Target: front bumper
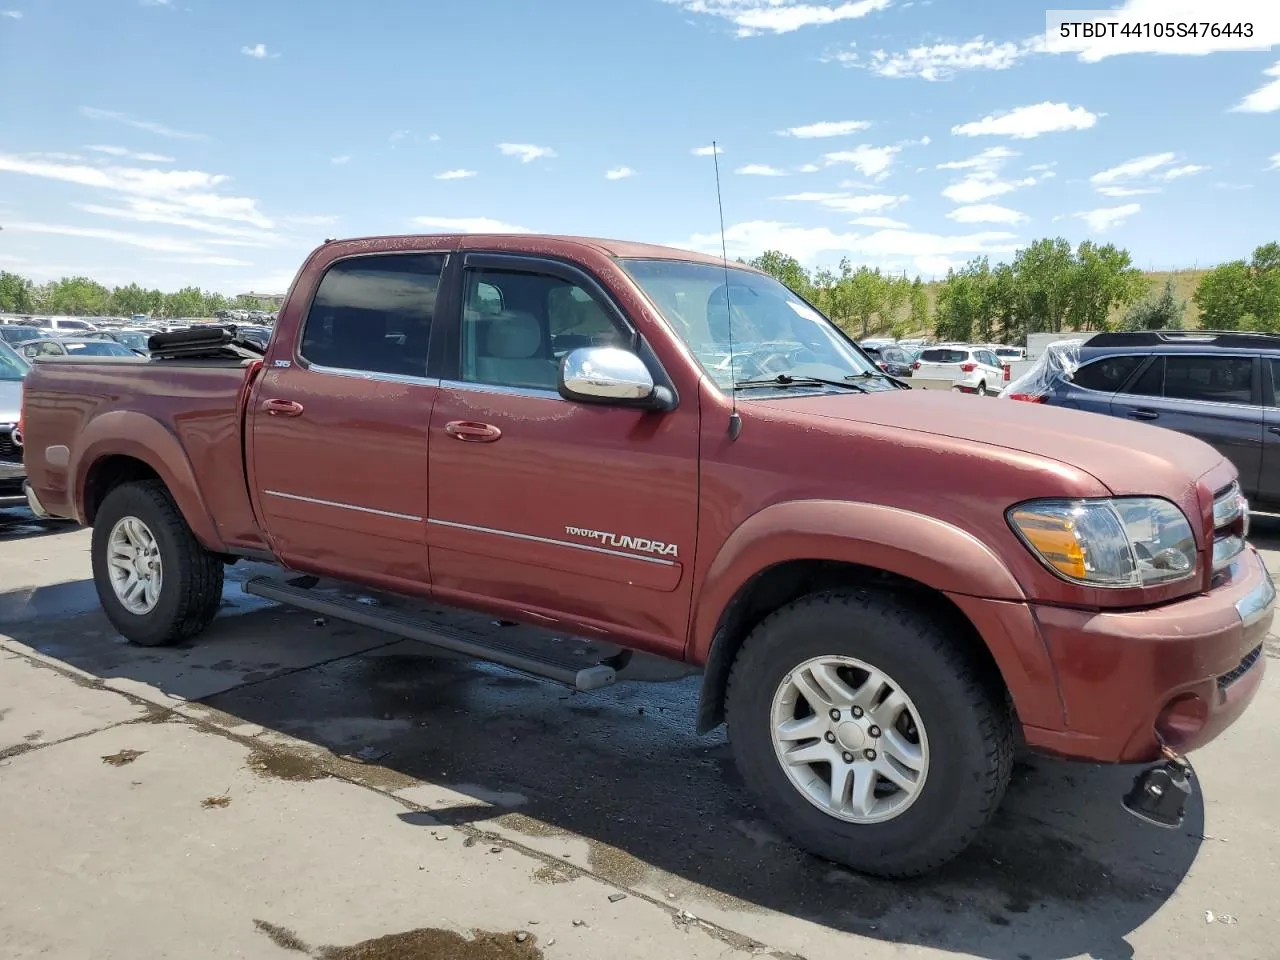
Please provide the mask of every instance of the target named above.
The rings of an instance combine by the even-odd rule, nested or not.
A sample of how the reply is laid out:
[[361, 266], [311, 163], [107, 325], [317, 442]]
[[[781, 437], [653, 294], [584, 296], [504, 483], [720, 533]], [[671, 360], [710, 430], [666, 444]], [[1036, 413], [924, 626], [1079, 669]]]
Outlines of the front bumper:
[[1103, 613], [1033, 605], [1032, 611], [1058, 675], [1065, 720], [1062, 730], [1024, 726], [1029, 746], [1056, 755], [1103, 762], [1143, 763], [1160, 758], [1162, 740], [1181, 754], [1199, 748], [1217, 737], [1242, 714], [1259, 688], [1266, 664], [1264, 642], [1274, 617], [1276, 590], [1259, 554], [1250, 546], [1234, 563], [1230, 582], [1208, 593], [1166, 605], [1138, 611]]

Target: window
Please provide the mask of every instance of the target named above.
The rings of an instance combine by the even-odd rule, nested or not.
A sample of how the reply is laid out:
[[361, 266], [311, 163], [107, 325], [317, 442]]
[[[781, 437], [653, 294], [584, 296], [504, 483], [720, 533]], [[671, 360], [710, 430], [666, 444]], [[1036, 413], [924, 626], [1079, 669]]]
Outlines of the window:
[[445, 260], [444, 254], [397, 254], [354, 258], [334, 263], [323, 276], [306, 319], [300, 352], [303, 359], [318, 366], [366, 372], [425, 377], [429, 342], [437, 291]]
[[1074, 384], [1085, 389], [1111, 393], [1117, 392], [1142, 363], [1145, 358], [1140, 355], [1126, 355], [1100, 359], [1084, 365], [1079, 368], [1071, 379]]
[[476, 270], [467, 275], [461, 341], [461, 379], [465, 381], [515, 387], [556, 390], [559, 360], [574, 349], [591, 346], [626, 346], [630, 340], [613, 322], [604, 305], [581, 287], [560, 278], [544, 274], [494, 270]]
[[942, 348], [925, 349], [919, 356], [920, 362], [957, 364], [966, 362], [969, 358], [968, 352], [963, 350]]
[[1273, 385], [1273, 405], [1280, 406], [1280, 359], [1271, 359], [1269, 363]]
[[21, 381], [30, 370], [30, 364], [16, 352], [0, 344], [0, 381]]
[[1245, 356], [1180, 356], [1166, 356], [1165, 365], [1164, 397], [1172, 399], [1248, 404], [1252, 402], [1252, 380], [1253, 358]]
[[977, 352], [976, 356], [979, 362], [992, 367], [998, 368], [1002, 367], [1002, 363], [993, 352], [985, 350]]
[[1143, 373], [1123, 392], [1134, 395], [1159, 397], [1163, 395], [1164, 375], [1164, 357], [1156, 357]]

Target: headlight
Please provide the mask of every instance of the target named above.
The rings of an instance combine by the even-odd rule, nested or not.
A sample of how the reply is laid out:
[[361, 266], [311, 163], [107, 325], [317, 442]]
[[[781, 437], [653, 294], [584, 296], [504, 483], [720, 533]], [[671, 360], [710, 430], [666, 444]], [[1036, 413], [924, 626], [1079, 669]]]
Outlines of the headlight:
[[1110, 499], [1032, 501], [1010, 509], [1006, 515], [1012, 527], [1034, 554], [1053, 571], [1066, 580], [1101, 587], [1138, 587], [1175, 581], [1195, 575], [1197, 555], [1193, 531], [1183, 512], [1171, 502], [1155, 498], [1118, 498]]

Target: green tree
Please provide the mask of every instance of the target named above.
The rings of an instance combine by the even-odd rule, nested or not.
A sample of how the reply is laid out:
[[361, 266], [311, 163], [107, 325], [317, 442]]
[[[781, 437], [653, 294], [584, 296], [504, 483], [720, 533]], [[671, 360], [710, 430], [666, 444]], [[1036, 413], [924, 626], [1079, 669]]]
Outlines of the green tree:
[[1163, 291], [1159, 296], [1151, 296], [1131, 306], [1124, 316], [1120, 325], [1122, 329], [1130, 331], [1173, 329], [1183, 329], [1187, 301], [1176, 298], [1174, 281], [1171, 276], [1166, 281]]
[[117, 287], [111, 294], [108, 307], [110, 313], [127, 317], [133, 315], [150, 313], [155, 305], [155, 298], [151, 293], [135, 283], [122, 287]]
[[776, 250], [770, 250], [749, 261], [748, 265], [767, 273], [785, 285], [794, 292], [807, 299], [813, 286], [809, 273], [797, 259]]
[[1268, 243], [1255, 249], [1250, 261], [1238, 260], [1221, 265], [1202, 276], [1193, 297], [1201, 311], [1201, 326], [1210, 329], [1233, 330], [1237, 329], [1280, 330], [1280, 244]]
[[192, 286], [164, 296], [163, 313], [169, 317], [197, 317], [202, 315], [204, 309], [205, 297], [200, 288]]
[[1108, 318], [1114, 306], [1128, 306], [1148, 293], [1149, 283], [1140, 270], [1133, 267], [1129, 253], [1110, 244], [1098, 247], [1090, 241], [1084, 241], [1079, 245], [1069, 269], [1069, 295], [1065, 318], [1066, 327], [1073, 330], [1107, 330]]
[[909, 299], [910, 308], [909, 317], [909, 325], [913, 333], [929, 329], [929, 307], [928, 294], [920, 277], [918, 275], [911, 284]]
[[34, 312], [36, 308], [33, 283], [22, 276], [8, 272], [0, 271], [0, 312], [27, 314]]
[[1073, 272], [1074, 260], [1070, 243], [1062, 238], [1044, 238], [1017, 252], [1011, 266], [1014, 274], [1016, 307], [1022, 318], [1026, 333], [1041, 332], [1062, 332], [1070, 306], [1074, 282]]
[[71, 316], [93, 316], [106, 314], [110, 291], [103, 285], [84, 277], [71, 277], [51, 282], [42, 289], [42, 300], [41, 309], [48, 313]]
[[940, 340], [965, 342], [990, 339], [990, 317], [988, 310], [990, 270], [986, 256], [973, 259], [960, 270], [950, 269], [938, 293], [935, 315], [935, 333]]

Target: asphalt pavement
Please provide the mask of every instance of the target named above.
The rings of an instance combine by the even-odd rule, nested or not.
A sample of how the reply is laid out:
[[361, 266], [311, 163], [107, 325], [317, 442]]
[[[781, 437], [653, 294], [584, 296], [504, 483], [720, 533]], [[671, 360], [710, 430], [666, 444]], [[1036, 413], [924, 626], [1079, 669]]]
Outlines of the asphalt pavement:
[[[1019, 763], [1001, 814], [973, 848], [934, 877], [902, 883], [869, 880], [805, 855], [777, 835], [737, 778], [722, 731], [700, 738], [692, 733], [698, 679], [679, 665], [640, 658], [618, 686], [586, 694], [441, 654], [423, 645], [266, 603], [239, 590], [255, 567], [230, 567], [222, 614], [205, 634], [177, 648], [143, 649], [126, 644], [102, 617], [90, 578], [87, 531], [0, 509], [0, 940], [6, 958], [223, 957], [377, 960], [770, 956], [827, 960], [968, 956], [1005, 960], [1125, 959], [1129, 957], [1274, 958], [1280, 930], [1280, 831], [1274, 811], [1280, 792], [1280, 701], [1269, 678], [1250, 711], [1226, 736], [1194, 756], [1199, 788], [1182, 830], [1164, 831], [1141, 825], [1118, 805], [1135, 771], [1033, 759]], [[1280, 520], [1258, 517], [1253, 537], [1274, 573], [1280, 573]], [[434, 608], [429, 613], [476, 631], [523, 630]], [[1269, 638], [1266, 656], [1280, 658], [1280, 644]]]

